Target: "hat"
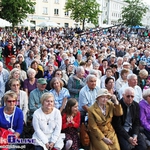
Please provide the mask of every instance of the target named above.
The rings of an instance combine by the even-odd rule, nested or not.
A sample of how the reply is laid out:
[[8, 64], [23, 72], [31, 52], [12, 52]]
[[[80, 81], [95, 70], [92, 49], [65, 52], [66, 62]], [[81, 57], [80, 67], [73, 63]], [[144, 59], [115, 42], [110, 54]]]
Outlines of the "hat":
[[65, 56], [64, 61], [69, 60], [69, 59], [70, 58], [66, 57]]
[[98, 92], [96, 99], [98, 99], [98, 97], [103, 96], [108, 96], [110, 99], [111, 95], [108, 91], [107, 89], [100, 89]]
[[47, 83], [46, 79], [42, 78], [39, 78], [37, 81], [37, 83], [42, 84], [47, 84]]
[[111, 55], [110, 58], [116, 58], [116, 56], [115, 55]]
[[141, 61], [138, 63], [144, 66], [148, 64], [144, 61]]
[[126, 65], [130, 65], [130, 63], [129, 62], [125, 62], [124, 61], [123, 66]]

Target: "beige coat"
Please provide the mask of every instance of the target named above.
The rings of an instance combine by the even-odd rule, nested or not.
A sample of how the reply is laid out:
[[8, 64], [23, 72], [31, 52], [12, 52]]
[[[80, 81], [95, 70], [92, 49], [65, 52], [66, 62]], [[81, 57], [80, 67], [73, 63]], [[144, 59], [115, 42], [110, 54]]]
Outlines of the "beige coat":
[[[89, 109], [88, 112], [89, 117], [88, 124], [90, 139], [91, 143], [90, 148], [92, 150], [120, 150], [120, 148], [116, 134], [111, 124], [112, 119], [113, 115], [117, 116], [121, 116], [123, 113], [121, 105], [115, 105], [110, 101], [108, 101], [106, 105], [106, 115], [103, 115], [96, 101]], [[102, 140], [104, 137], [108, 138], [113, 141], [113, 145], [108, 145]]]

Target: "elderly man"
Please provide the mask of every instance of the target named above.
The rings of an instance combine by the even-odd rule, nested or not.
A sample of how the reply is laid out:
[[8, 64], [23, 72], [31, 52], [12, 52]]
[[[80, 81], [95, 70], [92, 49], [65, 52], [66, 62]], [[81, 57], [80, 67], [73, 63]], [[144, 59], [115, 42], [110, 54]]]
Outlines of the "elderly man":
[[9, 78], [9, 72], [5, 69], [3, 68], [3, 64], [0, 60], [0, 102], [2, 97], [3, 97], [5, 90], [5, 85]]
[[35, 110], [36, 110], [41, 107], [41, 104], [40, 99], [43, 94], [49, 91], [45, 89], [47, 84], [46, 79], [42, 78], [39, 78], [37, 81], [37, 88], [32, 91], [29, 96], [29, 104], [30, 116], [31, 114], [31, 117]]
[[138, 103], [133, 100], [136, 94], [135, 93], [133, 88], [131, 87], [127, 87], [126, 89], [125, 87], [123, 94], [123, 99], [119, 101], [121, 105], [123, 110], [123, 115], [119, 117], [114, 116], [112, 123], [117, 134], [120, 145], [121, 150], [130, 150], [134, 149], [139, 150], [146, 150], [146, 144], [144, 140], [139, 132], [140, 126], [140, 122], [139, 117], [140, 119], [139, 112], [139, 107]]
[[95, 75], [89, 75], [85, 78], [87, 79], [87, 84], [80, 90], [79, 95], [79, 109], [81, 113], [81, 122], [84, 122], [84, 118], [86, 114], [89, 107], [94, 104], [97, 94], [97, 91], [100, 89], [96, 86], [96, 82], [97, 78]]
[[129, 74], [127, 77], [127, 84], [126, 84], [123, 86], [122, 87], [119, 91], [118, 93], [119, 95], [119, 99], [121, 99], [123, 95], [124, 89], [127, 87], [132, 87], [134, 90], [135, 95], [134, 98], [134, 102], [135, 100], [138, 104], [141, 99], [142, 101], [142, 92], [141, 88], [137, 85], [137, 75], [133, 74]]

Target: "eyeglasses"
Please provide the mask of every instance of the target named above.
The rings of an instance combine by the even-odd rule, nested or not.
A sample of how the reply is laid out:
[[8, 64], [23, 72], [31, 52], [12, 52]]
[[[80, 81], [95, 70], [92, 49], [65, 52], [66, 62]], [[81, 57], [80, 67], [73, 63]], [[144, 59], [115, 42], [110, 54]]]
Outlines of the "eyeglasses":
[[60, 73], [55, 73], [58, 75], [63, 75]]
[[15, 100], [7, 100], [8, 103], [12, 103], [11, 102], [15, 103], [17, 101]]
[[21, 66], [14, 66], [15, 68], [19, 68]]
[[130, 97], [133, 98], [135, 97], [132, 95], [128, 95], [125, 97], [130, 98]]
[[13, 87], [18, 86], [20, 85], [18, 84], [12, 84]]

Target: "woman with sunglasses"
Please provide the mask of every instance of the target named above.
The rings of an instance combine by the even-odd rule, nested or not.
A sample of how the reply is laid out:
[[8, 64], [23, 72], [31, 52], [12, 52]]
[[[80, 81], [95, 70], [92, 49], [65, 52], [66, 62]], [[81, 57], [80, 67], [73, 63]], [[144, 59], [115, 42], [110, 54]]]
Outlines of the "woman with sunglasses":
[[17, 107], [16, 106], [17, 98], [17, 94], [12, 91], [9, 91], [5, 93], [4, 98], [5, 106], [1, 107], [0, 110], [0, 127], [6, 129], [10, 130], [17, 138], [19, 137], [23, 130], [23, 114], [21, 109]]
[[[28, 97], [26, 93], [27, 92], [25, 92], [22, 90], [20, 90], [20, 80], [15, 79], [11, 79], [9, 82], [10, 90], [11, 92], [15, 92], [17, 96], [17, 98], [15, 104], [15, 105], [23, 111], [23, 114], [24, 118], [23, 118], [26, 123], [28, 108]], [[7, 105], [5, 104], [3, 103], [3, 105]]]

